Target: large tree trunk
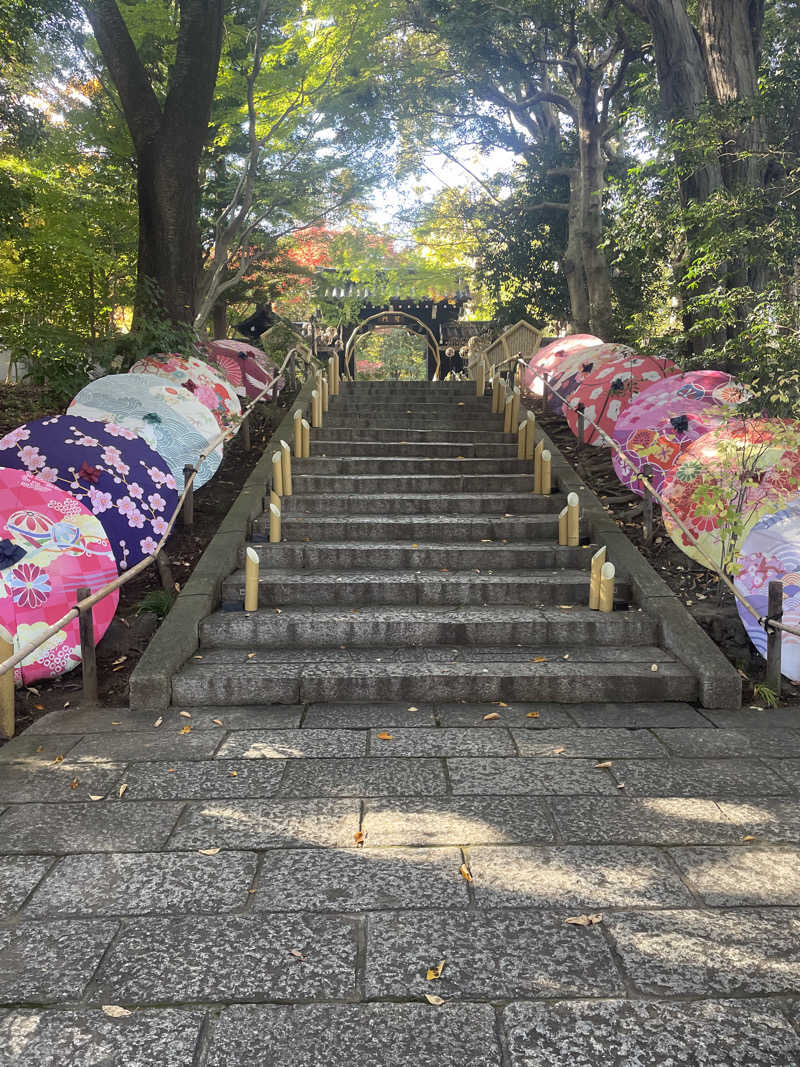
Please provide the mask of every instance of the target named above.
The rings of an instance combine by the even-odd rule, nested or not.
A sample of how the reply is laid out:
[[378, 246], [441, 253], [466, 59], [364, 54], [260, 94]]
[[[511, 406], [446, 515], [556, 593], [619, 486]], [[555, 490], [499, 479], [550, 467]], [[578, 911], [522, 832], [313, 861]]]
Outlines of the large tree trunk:
[[227, 305], [225, 300], [220, 300], [214, 305], [213, 312], [213, 338], [225, 338], [227, 335]]
[[580, 180], [580, 210], [579, 229], [589, 306], [589, 330], [604, 340], [611, 339], [613, 329], [610, 276], [602, 245], [604, 235], [603, 208], [606, 161], [602, 142], [604, 127], [599, 118], [599, 104], [594, 72], [588, 69], [578, 88], [578, 129]]
[[568, 238], [566, 250], [561, 262], [562, 269], [565, 273], [570, 300], [570, 331], [577, 333], [590, 333], [590, 306], [584, 258], [584, 247], [581, 238], [582, 198], [582, 181], [580, 169], [576, 167], [570, 174], [570, 191], [568, 215]]

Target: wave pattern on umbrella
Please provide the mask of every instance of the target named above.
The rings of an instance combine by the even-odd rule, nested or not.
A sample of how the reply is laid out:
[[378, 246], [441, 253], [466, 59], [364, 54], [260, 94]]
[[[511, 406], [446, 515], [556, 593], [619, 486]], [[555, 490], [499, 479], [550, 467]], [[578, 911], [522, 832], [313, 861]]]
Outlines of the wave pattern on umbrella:
[[175, 352], [146, 357], [134, 363], [130, 369], [130, 373], [152, 374], [166, 379], [183, 387], [198, 401], [211, 411], [220, 429], [227, 429], [242, 412], [239, 399], [232, 385], [208, 364], [193, 356], [185, 357]]

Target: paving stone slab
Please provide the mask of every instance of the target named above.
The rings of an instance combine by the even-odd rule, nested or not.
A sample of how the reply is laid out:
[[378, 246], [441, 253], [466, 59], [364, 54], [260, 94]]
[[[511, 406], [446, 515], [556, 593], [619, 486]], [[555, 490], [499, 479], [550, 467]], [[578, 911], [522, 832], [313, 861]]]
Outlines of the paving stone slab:
[[716, 729], [703, 731], [676, 729], [662, 729], [655, 731], [658, 737], [674, 756], [698, 758], [743, 757], [777, 757], [781, 759], [795, 755], [800, 757], [800, 731], [764, 728], [759, 730]]
[[611, 937], [626, 973], [637, 989], [648, 995], [740, 996], [773, 993], [797, 994], [800, 990], [800, 924], [780, 913], [736, 911], [685, 910], [636, 913], [609, 913], [604, 916], [604, 927]]
[[765, 905], [800, 906], [800, 850], [789, 848], [754, 847], [746, 845], [735, 847], [680, 848], [669, 851], [692, 889], [710, 906]]
[[224, 759], [238, 758], [245, 759], [282, 759], [332, 757], [358, 757], [366, 754], [366, 733], [354, 730], [335, 729], [265, 730], [237, 731], [227, 736], [217, 754], [217, 758]]
[[0, 846], [5, 853], [45, 853], [151, 851], [162, 847], [174, 826], [182, 807], [179, 803], [140, 802], [128, 804], [110, 801], [67, 804], [26, 804], [9, 808], [0, 819]]
[[688, 704], [678, 702], [672, 703], [649, 702], [645, 703], [616, 704], [612, 703], [584, 703], [572, 705], [569, 711], [579, 726], [589, 728], [712, 728], [712, 723]]
[[[163, 727], [141, 732], [123, 732], [117, 735], [106, 733], [84, 735], [81, 741], [70, 753], [70, 761], [92, 761], [100, 759], [108, 761], [206, 759], [211, 758], [223, 738], [220, 732], [208, 730], [192, 731], [190, 721], [184, 720], [184, 726], [178, 726], [179, 719], [168, 731]], [[180, 731], [188, 726], [190, 731], [183, 735]]]
[[[570, 727], [576, 725], [566, 709], [557, 705], [517, 702], [507, 702], [505, 707], [499, 704], [469, 703], [437, 704], [434, 709], [440, 727], [471, 727], [483, 729], [501, 729], [509, 727], [536, 729], [546, 729]], [[497, 714], [499, 719], [485, 719], [490, 714]]]
[[[370, 734], [369, 746], [370, 754], [377, 757], [438, 757], [461, 756], [516, 756], [516, 749], [508, 730], [493, 730], [442, 728], [390, 729], [382, 728], [373, 730]], [[389, 737], [380, 737], [388, 733]]]
[[580, 794], [597, 795], [618, 793], [616, 785], [606, 771], [595, 769], [595, 760], [555, 760], [551, 758], [456, 758], [446, 760], [454, 794], [507, 795], [565, 795]]
[[357, 759], [325, 759], [288, 761], [280, 794], [289, 797], [359, 796], [388, 796], [443, 795], [447, 792], [442, 761], [434, 759], [389, 759], [377, 757]]
[[0, 774], [0, 799], [8, 803], [86, 802], [89, 795], [108, 795], [121, 781], [126, 764], [100, 761], [96, 763], [51, 762], [35, 764], [30, 762], [5, 764]]
[[468, 899], [466, 883], [459, 872], [463, 856], [458, 848], [396, 848], [390, 849], [360, 848], [339, 851], [324, 849], [275, 850], [264, 856], [252, 901], [254, 909], [269, 911], [355, 911], [394, 908], [437, 908], [466, 906]]
[[53, 861], [50, 857], [25, 856], [0, 856], [0, 919], [4, 918], [19, 909], [25, 900], [41, 879]]
[[614, 761], [611, 771], [619, 783], [624, 783], [626, 795], [653, 796], [745, 796], [749, 794], [778, 795], [790, 794], [793, 790], [763, 763], [754, 759], [684, 759], [675, 757], [667, 760], [636, 761], [623, 759]]
[[128, 789], [125, 795], [125, 802], [144, 799], [224, 799], [269, 797], [278, 790], [286, 761], [280, 759], [262, 760], [226, 760], [132, 763], [124, 776]]
[[211, 801], [188, 804], [169, 842], [170, 849], [185, 849], [219, 847], [226, 849], [312, 847], [342, 848], [355, 846], [353, 835], [359, 827], [360, 804], [357, 800], [322, 800]]
[[794, 1067], [800, 1060], [800, 1038], [779, 1011], [743, 1001], [723, 1001], [687, 1004], [642, 1003], [620, 1000], [589, 1003], [561, 1003], [553, 1005], [521, 1003], [509, 1004], [503, 1014], [503, 1029], [510, 1067], [596, 1067], [601, 1064], [623, 1067], [669, 1067], [679, 1064], [695, 1067]]
[[[463, 911], [414, 914], [406, 912], [381, 913], [367, 918], [366, 997], [419, 998], [432, 992], [446, 999], [495, 1000], [517, 997], [552, 998], [622, 994], [623, 985], [600, 929], [565, 925], [564, 918], [539, 911], [480, 914]], [[440, 980], [426, 981], [427, 969], [445, 961]]]
[[[188, 720], [176, 708], [153, 710], [131, 710], [127, 708], [96, 708], [59, 710], [42, 717], [35, 724], [40, 744], [43, 735], [60, 734], [62, 738], [72, 734], [86, 734], [140, 732], [162, 729], [168, 732], [178, 729], [189, 723], [193, 731], [207, 729], [218, 731], [222, 728], [216, 720], [222, 720], [224, 728], [234, 730], [238, 729], [298, 727], [304, 710], [302, 706], [256, 706], [249, 707], [215, 707], [211, 706], [180, 710], [188, 711], [192, 718]], [[161, 719], [159, 726], [154, 725]]]
[[118, 928], [118, 923], [63, 920], [47, 922], [24, 921], [9, 929], [0, 928], [0, 1004], [14, 1004], [68, 1001], [80, 998], [95, 971]]
[[53, 735], [25, 732], [0, 747], [0, 763], [4, 764], [17, 761], [21, 763], [30, 761], [34, 766], [54, 761], [59, 756], [64, 757], [74, 749], [81, 737], [70, 733]]
[[256, 868], [256, 854], [241, 852], [226, 852], [215, 856], [162, 853], [74, 855], [61, 859], [34, 894], [26, 909], [26, 914], [36, 917], [67, 915], [79, 917], [107, 917], [122, 915], [213, 913], [237, 910], [247, 903]]
[[774, 842], [800, 843], [800, 800], [784, 799], [769, 797], [748, 797], [739, 799], [721, 800], [719, 804], [725, 815], [737, 827], [737, 840], [741, 841], [743, 837], [753, 835], [759, 840], [766, 840]]
[[214, 1032], [205, 1067], [265, 1067], [273, 1064], [288, 1067], [405, 1067], [416, 1064], [450, 1064], [456, 1049], [459, 1067], [500, 1067], [501, 1059], [496, 1037], [494, 1011], [490, 1005], [445, 1005], [437, 1008], [424, 1004], [319, 1005], [293, 1006], [235, 1006], [225, 1009]]
[[408, 703], [364, 704], [348, 704], [312, 704], [308, 707], [303, 723], [303, 728], [343, 728], [366, 729], [390, 727], [431, 727], [435, 725], [433, 705]]
[[544, 801], [537, 798], [519, 797], [450, 797], [440, 800], [366, 800], [362, 827], [366, 835], [367, 843], [371, 846], [496, 844], [553, 840], [553, 830]]
[[792, 792], [800, 792], [800, 759], [777, 759], [773, 760], [765, 760], [765, 762], [770, 769], [791, 787]]
[[76, 1010], [15, 1011], [0, 1021], [0, 1067], [56, 1067], [68, 1064], [72, 1067], [152, 1067], [163, 1064], [172, 1067], [193, 1067], [195, 1051], [205, 1017], [205, 1012], [171, 1009], [134, 1011], [129, 1017], [111, 1018], [98, 1009]]
[[763, 708], [744, 707], [735, 710], [713, 709], [704, 709], [703, 714], [711, 723], [720, 728], [726, 728], [752, 730], [769, 729], [800, 729], [800, 706], [796, 705], [791, 707], [769, 709]]
[[479, 907], [505, 906], [509, 907], [578, 908], [587, 911], [611, 907], [666, 907], [692, 903], [692, 898], [663, 853], [653, 848], [609, 846], [509, 846], [478, 846], [469, 850], [469, 867], [474, 880], [473, 886]]
[[550, 803], [561, 840], [572, 843], [606, 843], [660, 845], [733, 843], [742, 840], [743, 831], [729, 816], [723, 803], [708, 798], [656, 797], [639, 799], [631, 797], [601, 798], [574, 798], [554, 797]]
[[604, 761], [610, 758], [628, 757], [655, 758], [667, 756], [667, 751], [648, 730], [637, 730], [600, 728], [591, 730], [572, 728], [536, 732], [525, 730], [511, 730], [521, 756], [529, 757], [546, 756], [559, 756], [563, 758], [591, 758]]
[[[275, 916], [266, 921], [263, 916], [194, 916], [185, 918], [134, 920], [126, 923], [98, 975], [99, 993], [104, 1002], [132, 1005], [136, 1003], [217, 1002], [269, 999], [354, 998], [357, 920], [320, 916]], [[303, 960], [292, 954], [293, 950], [302, 953]]]

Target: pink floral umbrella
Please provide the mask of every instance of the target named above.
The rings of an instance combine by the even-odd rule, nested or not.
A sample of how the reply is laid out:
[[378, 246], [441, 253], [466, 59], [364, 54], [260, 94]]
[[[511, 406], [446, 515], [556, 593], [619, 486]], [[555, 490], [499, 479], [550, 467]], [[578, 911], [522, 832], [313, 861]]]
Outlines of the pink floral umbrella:
[[[88, 587], [93, 593], [118, 576], [113, 549], [99, 520], [71, 494], [28, 472], [0, 466], [0, 625], [11, 634], [15, 652], [34, 640], [75, 605], [79, 588]], [[15, 667], [15, 684], [26, 685], [67, 672], [81, 663], [79, 625], [76, 618]], [[100, 601], [93, 609], [95, 641], [99, 641], [110, 624], [118, 603], [117, 591]]]
[[614, 451], [613, 464], [620, 481], [640, 496], [644, 490], [637, 474], [647, 464], [652, 468], [652, 483], [659, 492], [665, 477], [694, 440], [720, 425], [726, 416], [732, 413], [736, 405], [749, 398], [749, 393], [728, 374], [713, 370], [701, 370], [670, 376], [643, 389], [619, 418], [614, 428], [613, 437], [624, 453], [627, 463]]
[[152, 374], [168, 379], [182, 386], [198, 401], [211, 411], [220, 429], [227, 429], [231, 424], [232, 418], [241, 415], [241, 407], [237, 394], [230, 383], [207, 363], [194, 356], [185, 357], [177, 353], [169, 353], [146, 357], [136, 362], [130, 369], [130, 373]]
[[550, 379], [550, 383], [554, 391], [548, 396], [548, 406], [554, 412], [562, 414], [564, 402], [568, 403], [571, 395], [587, 376], [604, 364], [615, 360], [637, 358], [633, 349], [621, 344], [601, 344], [588, 347], [576, 352], [569, 353], [559, 364]]
[[174, 478], [161, 456], [131, 430], [111, 422], [95, 422], [69, 413], [24, 424], [0, 438], [0, 462], [7, 467], [25, 470], [69, 493], [97, 517], [109, 540], [120, 570], [124, 570], [156, 551], [158, 539], [167, 531], [168, 520], [177, 505], [178, 495]]
[[[664, 481], [661, 492], [663, 498], [687, 528], [691, 536], [687, 537], [665, 506], [663, 513], [665, 527], [675, 543], [689, 556], [708, 568], [710, 560], [731, 572], [735, 570], [740, 547], [758, 519], [785, 506], [800, 490], [800, 424], [779, 419], [748, 418], [735, 416], [721, 426], [708, 432], [690, 444]], [[699, 548], [694, 544], [693, 537], [698, 539]]]
[[607, 442], [596, 432], [594, 422], [611, 438], [617, 420], [639, 392], [649, 384], [678, 372], [678, 368], [668, 359], [659, 359], [649, 356], [635, 356], [611, 360], [601, 364], [586, 375], [563, 406], [563, 410], [572, 431], [577, 435], [578, 427], [578, 407], [582, 404], [586, 416], [585, 431], [585, 442], [597, 446], [603, 446]]
[[[240, 343], [232, 340], [213, 340], [205, 343], [208, 361], [225, 375], [240, 396], [256, 397], [269, 385], [273, 382], [273, 373], [267, 370], [257, 358], [253, 355], [253, 351], [258, 351], [262, 361], [266, 359], [265, 354], [244, 342]], [[266, 396], [272, 396], [270, 391]]]
[[592, 346], [602, 344], [601, 339], [589, 334], [576, 334], [557, 339], [538, 351], [532, 358], [524, 371], [523, 384], [526, 391], [539, 393], [541, 389], [537, 385], [541, 379], [549, 379], [555, 371], [561, 360], [571, 353]]

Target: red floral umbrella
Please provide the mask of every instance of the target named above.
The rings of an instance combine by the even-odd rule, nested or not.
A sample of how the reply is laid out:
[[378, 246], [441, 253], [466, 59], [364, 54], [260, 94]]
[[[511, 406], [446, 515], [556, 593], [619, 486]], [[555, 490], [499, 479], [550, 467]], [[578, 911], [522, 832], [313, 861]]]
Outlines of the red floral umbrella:
[[615, 423], [637, 394], [648, 385], [678, 372], [678, 368], [671, 360], [645, 356], [635, 356], [613, 360], [603, 363], [588, 373], [573, 392], [569, 400], [562, 408], [572, 431], [577, 435], [578, 427], [578, 407], [582, 405], [586, 417], [585, 430], [585, 443], [601, 446], [606, 444], [605, 439], [598, 434], [593, 423], [598, 424], [608, 437], [612, 436]]
[[177, 353], [168, 353], [146, 357], [136, 362], [130, 369], [130, 373], [153, 374], [167, 379], [182, 386], [212, 413], [221, 429], [226, 429], [231, 423], [231, 418], [241, 414], [241, 406], [235, 390], [229, 381], [212, 368], [209, 364], [194, 356], [185, 357]]
[[550, 378], [550, 384], [554, 391], [548, 396], [548, 405], [550, 409], [559, 414], [563, 413], [563, 405], [587, 376], [602, 365], [614, 360], [635, 358], [636, 354], [629, 346], [618, 344], [601, 344], [587, 347], [568, 354], [555, 369]]
[[[268, 386], [273, 383], [274, 370], [265, 369], [266, 357], [264, 353], [245, 342], [225, 339], [205, 342], [206, 358], [225, 375], [240, 396], [256, 397]], [[282, 379], [278, 384], [278, 389], [283, 383]], [[265, 395], [272, 396], [272, 390]], [[256, 351], [261, 359], [255, 357]]]
[[529, 392], [542, 392], [534, 386], [538, 379], [549, 379], [557, 368], [561, 360], [571, 353], [578, 351], [584, 348], [601, 344], [601, 339], [589, 334], [576, 334], [557, 339], [539, 350], [532, 358], [524, 371], [523, 382], [525, 389]]
[[[10, 633], [16, 651], [31, 642], [67, 613], [76, 602], [79, 588], [87, 587], [94, 593], [117, 576], [114, 552], [99, 520], [70, 494], [27, 471], [0, 467], [0, 625]], [[81, 663], [79, 625], [77, 618], [41, 645], [15, 669], [15, 681], [19, 685], [62, 674]], [[99, 641], [113, 618], [118, 601], [117, 591], [100, 601], [93, 609], [95, 641]]]

